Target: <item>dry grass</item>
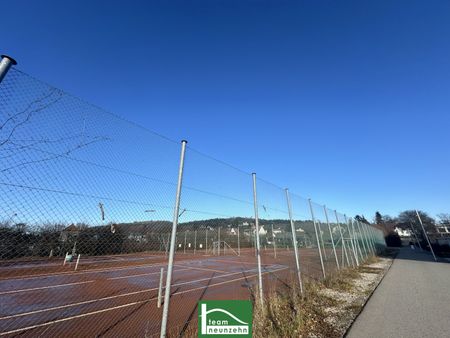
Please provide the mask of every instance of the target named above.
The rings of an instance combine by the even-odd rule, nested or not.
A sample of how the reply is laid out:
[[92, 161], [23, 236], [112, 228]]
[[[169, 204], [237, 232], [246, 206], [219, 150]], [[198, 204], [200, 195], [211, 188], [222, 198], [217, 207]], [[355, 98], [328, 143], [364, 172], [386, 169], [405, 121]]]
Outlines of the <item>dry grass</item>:
[[374, 264], [379, 262], [381, 260], [377, 257], [372, 255], [373, 256], [370, 256], [366, 259], [365, 264], [368, 265]]
[[279, 290], [270, 294], [266, 299], [264, 306], [255, 303], [253, 327], [253, 333], [254, 337], [274, 338], [279, 337], [342, 337], [346, 329], [360, 309], [371, 290], [360, 290], [355, 286], [362, 276], [361, 273], [372, 273], [377, 274], [382, 273], [383, 269], [367, 266], [379, 262], [379, 258], [371, 257], [364, 261], [365, 265], [358, 268], [349, 268], [343, 269], [327, 278], [322, 282], [311, 282], [305, 283], [305, 297], [298, 296], [298, 290]]
[[334, 274], [328, 277], [323, 281], [323, 285], [327, 288], [339, 291], [350, 292], [353, 287], [353, 280], [359, 277], [359, 273], [357, 269], [351, 268], [345, 268]]
[[304, 286], [307, 297], [298, 296], [298, 292], [292, 290], [288, 293], [274, 293], [267, 297], [264, 306], [255, 305], [253, 325], [253, 336], [259, 337], [339, 337], [338, 333], [334, 330], [333, 326], [322, 320], [327, 316], [325, 312], [325, 308], [333, 305], [336, 301], [331, 298], [320, 293], [320, 287], [314, 283], [306, 283]]

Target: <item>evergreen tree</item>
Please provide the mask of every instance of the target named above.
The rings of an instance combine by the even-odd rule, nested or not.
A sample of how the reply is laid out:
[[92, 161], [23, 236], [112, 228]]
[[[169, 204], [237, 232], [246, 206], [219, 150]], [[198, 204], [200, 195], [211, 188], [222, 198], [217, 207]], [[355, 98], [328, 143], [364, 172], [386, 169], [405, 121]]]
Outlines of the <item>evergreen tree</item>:
[[383, 224], [383, 218], [381, 214], [379, 213], [381, 212], [376, 211], [375, 216], [375, 223], [378, 224]]

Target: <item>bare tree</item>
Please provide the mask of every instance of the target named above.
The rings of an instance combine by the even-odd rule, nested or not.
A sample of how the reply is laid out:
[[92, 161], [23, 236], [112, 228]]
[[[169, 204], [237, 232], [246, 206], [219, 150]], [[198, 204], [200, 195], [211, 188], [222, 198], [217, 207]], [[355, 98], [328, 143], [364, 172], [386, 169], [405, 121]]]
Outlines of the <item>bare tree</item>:
[[[415, 210], [408, 210], [401, 212], [398, 216], [398, 222], [403, 223], [409, 223], [407, 222], [417, 223], [418, 221], [417, 215]], [[418, 211], [419, 214], [424, 225], [429, 226], [434, 226], [435, 222], [435, 220], [429, 216], [426, 212], [422, 211]]]
[[439, 218], [439, 223], [443, 225], [450, 225], [450, 214], [448, 213], [439, 213], [441, 214], [437, 214], [437, 218]]

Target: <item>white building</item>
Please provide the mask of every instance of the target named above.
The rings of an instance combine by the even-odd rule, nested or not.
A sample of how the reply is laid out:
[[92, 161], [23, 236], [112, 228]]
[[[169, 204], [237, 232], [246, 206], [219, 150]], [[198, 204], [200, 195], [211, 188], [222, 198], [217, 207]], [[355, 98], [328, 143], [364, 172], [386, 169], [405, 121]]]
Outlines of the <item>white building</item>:
[[412, 235], [412, 234], [411, 230], [407, 229], [403, 229], [398, 227], [395, 227], [394, 231], [400, 236], [398, 237], [411, 237]]
[[267, 230], [264, 229], [264, 225], [261, 225], [259, 229], [259, 235], [265, 235], [267, 234]]
[[442, 236], [450, 236], [450, 226], [448, 225], [436, 225], [436, 231]]
[[273, 231], [274, 235], [278, 234], [282, 234], [280, 233], [284, 232], [280, 229], [274, 229]]

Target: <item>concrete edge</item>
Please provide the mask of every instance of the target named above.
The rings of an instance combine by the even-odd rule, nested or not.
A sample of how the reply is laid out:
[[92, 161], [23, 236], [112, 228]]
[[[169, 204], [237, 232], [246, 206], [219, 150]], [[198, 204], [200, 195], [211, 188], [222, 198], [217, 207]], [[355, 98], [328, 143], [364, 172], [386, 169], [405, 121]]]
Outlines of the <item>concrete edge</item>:
[[346, 330], [343, 336], [343, 338], [347, 337], [348, 333], [353, 326], [353, 325], [356, 321], [364, 309], [367, 303], [371, 298], [374, 293], [378, 288], [381, 284], [385, 277], [387, 275], [391, 268], [399, 252], [398, 250], [392, 260], [392, 262], [386, 270], [379, 282], [366, 299], [351, 323]]

